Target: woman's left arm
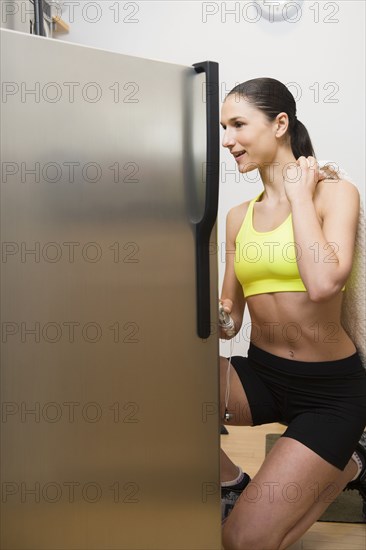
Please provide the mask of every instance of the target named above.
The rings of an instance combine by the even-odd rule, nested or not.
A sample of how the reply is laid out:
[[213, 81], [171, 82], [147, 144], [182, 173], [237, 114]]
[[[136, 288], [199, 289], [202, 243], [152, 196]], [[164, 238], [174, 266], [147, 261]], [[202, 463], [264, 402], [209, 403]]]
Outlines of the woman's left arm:
[[285, 191], [291, 204], [294, 240], [297, 245], [297, 263], [300, 275], [312, 301], [318, 302], [328, 300], [341, 291], [351, 271], [360, 205], [360, 196], [356, 187], [351, 183], [345, 180], [333, 180], [325, 189], [324, 194], [326, 198], [323, 210], [323, 228], [319, 223], [313, 200], [314, 191], [319, 179], [319, 174], [317, 162], [313, 157], [308, 157], [309, 165], [305, 157], [300, 157], [297, 162], [300, 168], [300, 177], [284, 180]]

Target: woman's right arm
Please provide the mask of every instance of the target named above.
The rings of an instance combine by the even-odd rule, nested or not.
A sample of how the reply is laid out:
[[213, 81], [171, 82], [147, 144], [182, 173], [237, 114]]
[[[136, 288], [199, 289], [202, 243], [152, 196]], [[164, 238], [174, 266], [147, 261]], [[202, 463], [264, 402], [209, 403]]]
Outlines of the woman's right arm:
[[[244, 296], [242, 287], [236, 277], [234, 269], [235, 255], [235, 240], [242, 223], [248, 207], [249, 201], [233, 208], [228, 213], [226, 219], [226, 237], [225, 260], [225, 271], [220, 301], [222, 302], [225, 311], [230, 314], [235, 324], [235, 334], [237, 334], [241, 328], [246, 302]], [[228, 340], [232, 338], [227, 335], [219, 325], [219, 338]]]

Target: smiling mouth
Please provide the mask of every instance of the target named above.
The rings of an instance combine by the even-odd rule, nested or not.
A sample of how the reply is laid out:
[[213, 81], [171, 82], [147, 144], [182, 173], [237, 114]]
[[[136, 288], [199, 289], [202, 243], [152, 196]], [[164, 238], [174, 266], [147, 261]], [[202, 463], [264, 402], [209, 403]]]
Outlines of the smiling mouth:
[[237, 160], [243, 157], [246, 152], [244, 149], [243, 151], [236, 153], [234, 153], [234, 156], [236, 160]]

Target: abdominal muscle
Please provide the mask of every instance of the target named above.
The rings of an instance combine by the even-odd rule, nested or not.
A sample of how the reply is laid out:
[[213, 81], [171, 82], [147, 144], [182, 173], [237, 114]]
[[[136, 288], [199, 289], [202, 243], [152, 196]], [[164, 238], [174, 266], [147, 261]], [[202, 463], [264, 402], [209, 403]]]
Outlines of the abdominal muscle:
[[314, 302], [310, 300], [307, 292], [278, 292], [251, 296], [246, 299], [251, 320], [251, 330], [250, 339], [255, 346], [275, 355], [289, 359], [312, 362], [337, 360], [348, 357], [357, 351], [352, 341], [341, 325], [340, 318], [343, 292], [324, 302]]

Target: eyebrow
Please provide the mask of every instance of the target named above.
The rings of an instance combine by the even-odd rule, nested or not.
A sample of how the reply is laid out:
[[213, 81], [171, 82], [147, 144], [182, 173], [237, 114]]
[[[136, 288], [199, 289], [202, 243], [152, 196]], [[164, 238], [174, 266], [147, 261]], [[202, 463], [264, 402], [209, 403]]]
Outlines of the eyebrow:
[[[233, 122], [238, 119], [241, 118], [242, 118], [246, 120], [244, 116], [238, 116], [230, 118], [228, 122]], [[220, 122], [220, 124], [223, 128], [224, 124]]]

